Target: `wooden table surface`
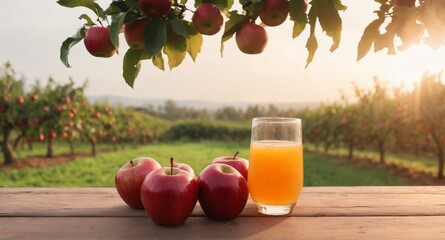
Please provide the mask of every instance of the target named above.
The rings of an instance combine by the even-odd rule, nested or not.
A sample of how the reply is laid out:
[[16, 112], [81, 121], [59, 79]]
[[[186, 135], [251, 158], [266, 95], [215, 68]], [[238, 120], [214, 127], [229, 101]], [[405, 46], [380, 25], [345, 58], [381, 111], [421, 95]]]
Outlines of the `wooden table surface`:
[[262, 216], [257, 212], [253, 203], [249, 201], [241, 216], [231, 221], [219, 222], [206, 219], [198, 203], [192, 215], [183, 225], [173, 228], [155, 225], [143, 210], [134, 210], [127, 207], [120, 198], [114, 188], [0, 188], [0, 239], [383, 239], [445, 239], [445, 186], [436, 186], [432, 187], [305, 187], [298, 203], [291, 216], [279, 217]]

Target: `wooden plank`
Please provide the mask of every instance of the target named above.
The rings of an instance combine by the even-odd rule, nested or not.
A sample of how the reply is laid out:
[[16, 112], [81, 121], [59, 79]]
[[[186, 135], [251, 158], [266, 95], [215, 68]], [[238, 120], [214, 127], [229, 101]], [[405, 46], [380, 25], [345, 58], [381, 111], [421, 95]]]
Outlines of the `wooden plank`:
[[242, 217], [226, 222], [215, 222], [202, 217], [193, 217], [188, 219], [185, 224], [174, 228], [157, 226], [147, 217], [15, 217], [0, 217], [0, 239], [6, 238], [21, 239], [210, 239], [300, 239], [403, 239], [445, 239], [445, 216], [425, 216], [423, 217], [266, 217]]
[[[363, 215], [370, 216], [445, 216], [445, 186], [431, 186], [429, 187], [305, 187], [300, 197], [298, 205], [292, 214], [294, 216], [359, 216]], [[41, 216], [106, 216], [111, 217], [116, 216], [147, 216], [143, 210], [134, 210], [127, 207], [120, 198], [114, 188], [2, 188], [0, 192], [0, 216], [20, 216], [24, 217]], [[259, 216], [253, 204], [250, 199], [241, 216]], [[198, 204], [194, 211], [192, 216], [204, 216]]]

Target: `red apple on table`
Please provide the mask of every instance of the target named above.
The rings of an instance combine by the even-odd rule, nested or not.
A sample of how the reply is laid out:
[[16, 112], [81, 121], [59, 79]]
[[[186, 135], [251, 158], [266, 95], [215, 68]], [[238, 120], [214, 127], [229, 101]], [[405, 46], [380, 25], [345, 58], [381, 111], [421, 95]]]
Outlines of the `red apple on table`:
[[148, 19], [146, 17], [145, 19], [141, 19], [135, 20], [136, 21], [124, 25], [124, 34], [126, 41], [130, 48], [137, 49], [144, 49], [144, 41], [143, 34], [146, 27], [148, 23]]
[[268, 38], [267, 33], [263, 27], [255, 24], [256, 23], [245, 23], [236, 33], [236, 42], [238, 47], [243, 53], [250, 54], [259, 54], [263, 51], [267, 44]]
[[217, 33], [221, 30], [223, 23], [223, 17], [220, 10], [216, 5], [208, 3], [201, 3], [198, 7], [192, 17], [192, 21], [196, 30], [200, 33], [206, 35], [213, 35]]
[[145, 179], [141, 188], [141, 196], [143, 205], [147, 213], [156, 224], [168, 226], [177, 226], [183, 224], [191, 214], [197, 202], [198, 196], [198, 185], [195, 177], [185, 170], [173, 167], [173, 162], [171, 162], [171, 167], [166, 167], [152, 171]]
[[221, 163], [229, 165], [235, 168], [245, 179], [247, 182], [249, 161], [246, 159], [238, 157], [236, 156], [239, 154], [238, 150], [234, 156], [224, 156], [216, 158], [212, 161], [212, 164], [217, 163]]
[[173, 167], [178, 168], [184, 170], [188, 172], [193, 176], [195, 176], [195, 173], [193, 169], [190, 165], [183, 163], [175, 163], [174, 162]]
[[169, 11], [172, 5], [172, 1], [170, 0], [139, 0], [138, 2], [141, 9], [144, 13], [150, 17], [161, 17], [167, 14]]
[[247, 182], [241, 174], [234, 168], [228, 165], [216, 163], [208, 166], [202, 171], [198, 179], [199, 195], [199, 202], [204, 212], [208, 218], [221, 221], [233, 219], [239, 215], [243, 210], [246, 204], [248, 197], [248, 189]]
[[161, 165], [155, 160], [151, 158], [147, 157], [142, 157], [131, 160], [122, 166], [117, 172], [115, 176], [115, 185], [118, 192], [123, 201], [132, 208], [143, 208], [140, 192], [142, 183], [147, 175], [154, 170], [161, 168]]
[[260, 14], [260, 18], [263, 23], [268, 26], [277, 26], [281, 24], [285, 21], [287, 17], [289, 12], [289, 8], [288, 1], [286, 0], [265, 0], [264, 5], [264, 7]]
[[84, 43], [86, 48], [88, 52], [94, 56], [107, 58], [113, 56], [116, 52], [116, 50], [110, 39], [109, 28], [103, 27], [93, 26], [95, 27], [90, 27], [87, 31], [84, 39]]

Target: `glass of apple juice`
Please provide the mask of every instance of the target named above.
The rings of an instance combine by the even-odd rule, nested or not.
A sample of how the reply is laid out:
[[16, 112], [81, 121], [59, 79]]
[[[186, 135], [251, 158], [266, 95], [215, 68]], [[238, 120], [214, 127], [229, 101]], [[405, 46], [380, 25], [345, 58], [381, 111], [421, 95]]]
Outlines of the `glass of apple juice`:
[[301, 119], [295, 118], [269, 117], [260, 117], [252, 119], [252, 127], [250, 147], [250, 155], [248, 179], [248, 185], [250, 194], [260, 213], [268, 215], [286, 215], [292, 213], [303, 186], [303, 155], [302, 140]]

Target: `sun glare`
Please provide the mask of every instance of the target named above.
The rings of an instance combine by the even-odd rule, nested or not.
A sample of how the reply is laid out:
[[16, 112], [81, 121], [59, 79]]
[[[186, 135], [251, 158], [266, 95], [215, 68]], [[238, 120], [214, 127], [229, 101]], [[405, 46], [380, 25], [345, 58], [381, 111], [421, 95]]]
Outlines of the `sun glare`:
[[435, 74], [440, 72], [445, 69], [445, 48], [442, 48], [435, 50], [432, 49], [428, 46], [422, 44], [414, 46], [407, 50], [395, 56], [394, 62], [394, 66], [393, 71], [394, 77], [391, 81], [391, 83], [398, 86], [403, 85], [405, 88], [412, 89], [415, 83], [419, 81], [425, 73], [431, 74]]

